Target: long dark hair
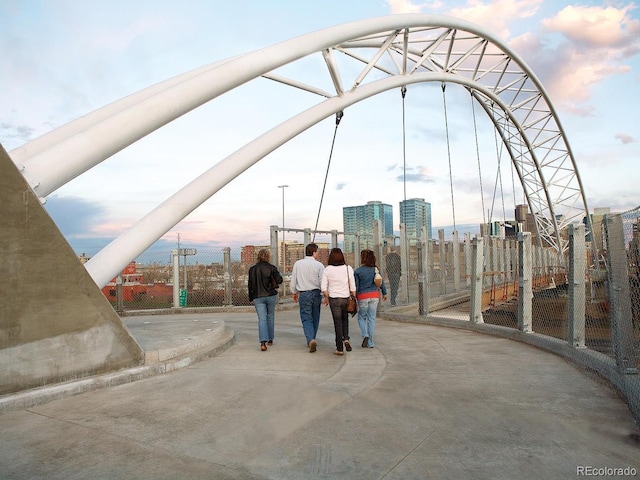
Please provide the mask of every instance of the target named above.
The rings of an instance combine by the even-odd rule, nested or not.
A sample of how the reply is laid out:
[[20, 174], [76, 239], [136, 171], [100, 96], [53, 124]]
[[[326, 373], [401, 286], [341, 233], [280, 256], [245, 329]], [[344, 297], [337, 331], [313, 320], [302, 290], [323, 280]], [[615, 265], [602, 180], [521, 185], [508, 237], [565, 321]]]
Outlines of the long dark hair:
[[344, 255], [341, 249], [336, 247], [331, 249], [328, 261], [328, 265], [337, 266], [344, 265], [346, 264], [345, 260]]
[[369, 267], [375, 267], [376, 265], [376, 257], [374, 252], [370, 249], [366, 249], [361, 251], [361, 262], [360, 260], [361, 265]]

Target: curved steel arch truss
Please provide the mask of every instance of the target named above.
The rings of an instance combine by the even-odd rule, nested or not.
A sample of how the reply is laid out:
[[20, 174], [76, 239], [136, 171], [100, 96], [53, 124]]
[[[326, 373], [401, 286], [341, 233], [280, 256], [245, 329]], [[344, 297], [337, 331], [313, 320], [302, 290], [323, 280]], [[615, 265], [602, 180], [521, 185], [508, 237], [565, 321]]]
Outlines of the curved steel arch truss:
[[[357, 89], [370, 77], [375, 78], [375, 74], [412, 76], [420, 72], [446, 73], [449, 82], [463, 84], [482, 107], [501, 136], [517, 172], [530, 209], [534, 216], [538, 233], [543, 243], [561, 252], [567, 246], [562, 233], [570, 223], [581, 222], [588, 216], [587, 204], [573, 155], [557, 115], [547, 94], [535, 75], [522, 60], [503, 43], [477, 28], [468, 30], [444, 21], [437, 25], [399, 28], [348, 41], [323, 50], [323, 55], [336, 91], [330, 94], [312, 86], [271, 74], [263, 76], [286, 84], [328, 97]], [[343, 55], [363, 64], [362, 70], [352, 83], [346, 85], [338, 71], [336, 55]]]
[[[452, 17], [410, 14], [376, 18], [331, 27], [189, 72], [115, 102], [10, 152], [11, 157], [39, 196], [44, 197], [125, 147], [189, 111], [250, 80], [262, 76], [324, 97], [323, 101], [266, 133], [215, 165], [170, 197], [91, 259], [85, 266], [96, 282], [103, 285], [116, 275], [124, 266], [225, 185], [269, 153], [309, 127], [352, 104], [388, 89], [423, 81], [455, 82], [463, 85], [482, 106], [502, 138], [517, 172], [540, 236], [547, 245], [564, 251], [563, 231], [568, 224], [589, 219], [586, 200], [573, 156], [557, 115], [544, 88], [524, 62], [500, 40], [476, 25]], [[333, 90], [277, 75], [277, 69], [318, 52], [322, 53]], [[339, 72], [338, 63], [349, 61], [349, 72], [355, 73], [349, 81]]]

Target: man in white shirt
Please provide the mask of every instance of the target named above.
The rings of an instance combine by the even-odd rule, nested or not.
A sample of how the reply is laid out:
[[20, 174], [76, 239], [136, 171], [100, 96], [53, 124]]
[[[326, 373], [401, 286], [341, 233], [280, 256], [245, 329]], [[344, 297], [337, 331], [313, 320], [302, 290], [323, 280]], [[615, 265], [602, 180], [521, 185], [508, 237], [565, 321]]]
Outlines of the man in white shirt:
[[305, 258], [295, 262], [292, 271], [290, 286], [292, 293], [293, 300], [299, 304], [300, 308], [300, 317], [309, 350], [311, 354], [316, 351], [316, 337], [319, 326], [322, 297], [320, 288], [324, 267], [322, 263], [317, 260], [318, 252], [318, 246], [314, 243], [309, 243], [305, 249]]

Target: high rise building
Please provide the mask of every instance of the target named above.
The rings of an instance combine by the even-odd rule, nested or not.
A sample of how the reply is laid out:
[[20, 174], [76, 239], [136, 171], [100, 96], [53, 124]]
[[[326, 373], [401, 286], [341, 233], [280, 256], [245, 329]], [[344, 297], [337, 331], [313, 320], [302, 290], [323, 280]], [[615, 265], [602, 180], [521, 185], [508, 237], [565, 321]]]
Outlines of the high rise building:
[[374, 245], [373, 230], [375, 220], [380, 220], [382, 228], [382, 235], [384, 239], [393, 239], [393, 215], [392, 206], [378, 201], [369, 201], [366, 205], [343, 207], [344, 252], [349, 253], [353, 253], [355, 246], [355, 236], [359, 234], [360, 248], [372, 248]]
[[400, 202], [400, 223], [404, 223], [408, 241], [411, 245], [421, 238], [423, 226], [426, 226], [427, 236], [428, 240], [432, 238], [431, 211], [431, 205], [422, 198], [414, 198]]

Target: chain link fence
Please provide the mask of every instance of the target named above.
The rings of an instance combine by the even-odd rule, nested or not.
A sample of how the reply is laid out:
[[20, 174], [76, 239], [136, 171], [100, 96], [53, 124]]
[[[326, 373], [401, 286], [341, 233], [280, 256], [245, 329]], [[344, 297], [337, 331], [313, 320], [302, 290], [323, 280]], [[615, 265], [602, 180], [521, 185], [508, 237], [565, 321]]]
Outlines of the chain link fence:
[[217, 248], [208, 249], [198, 248], [195, 254], [178, 255], [178, 264], [172, 250], [166, 251], [150, 250], [143, 253], [118, 276], [101, 289], [117, 311], [176, 308], [193, 308], [249, 305], [247, 286], [247, 272], [253, 262], [243, 261], [242, 256], [243, 249]]

